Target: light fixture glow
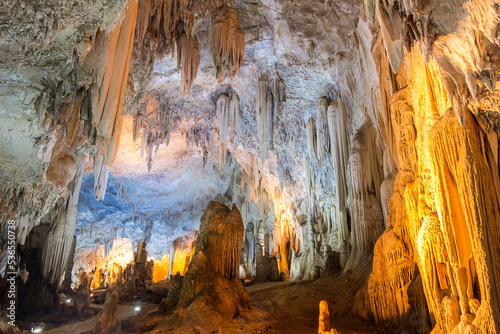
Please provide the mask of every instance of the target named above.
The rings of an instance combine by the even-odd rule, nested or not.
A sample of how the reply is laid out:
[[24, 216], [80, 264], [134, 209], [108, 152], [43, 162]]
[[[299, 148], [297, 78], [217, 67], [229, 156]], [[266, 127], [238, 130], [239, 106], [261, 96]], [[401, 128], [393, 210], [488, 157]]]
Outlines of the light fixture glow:
[[71, 302], [71, 299], [66, 299], [66, 302], [69, 303]]
[[139, 312], [141, 309], [141, 307], [139, 306], [135, 306], [134, 309], [135, 312]]
[[42, 332], [42, 328], [40, 327], [35, 327], [37, 328], [32, 328], [31, 331], [33, 333], [40, 333]]

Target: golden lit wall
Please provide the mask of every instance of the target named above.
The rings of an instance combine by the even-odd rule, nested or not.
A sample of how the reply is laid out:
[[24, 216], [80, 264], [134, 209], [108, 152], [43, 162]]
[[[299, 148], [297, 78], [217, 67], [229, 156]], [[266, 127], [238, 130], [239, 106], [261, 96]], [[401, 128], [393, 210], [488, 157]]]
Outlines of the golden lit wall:
[[[463, 127], [452, 108], [437, 65], [432, 58], [426, 64], [418, 46], [414, 46], [411, 52], [405, 55], [403, 62], [392, 82], [382, 82], [381, 93], [391, 91], [390, 83], [396, 88], [388, 105], [390, 109], [399, 165], [390, 206], [387, 229], [375, 245], [373, 269], [368, 285], [368, 294], [371, 312], [377, 323], [408, 326], [424, 333], [435, 327], [437, 333], [450, 332], [456, 327], [460, 332], [474, 329], [481, 333], [493, 333], [498, 312], [499, 290], [494, 279], [498, 277], [499, 241], [499, 199], [495, 185], [498, 181], [498, 172], [487, 157], [492, 154], [486, 136], [469, 110], [465, 111], [465, 122]], [[384, 56], [383, 48], [374, 47], [374, 58], [382, 60], [377, 64], [384, 77]]]

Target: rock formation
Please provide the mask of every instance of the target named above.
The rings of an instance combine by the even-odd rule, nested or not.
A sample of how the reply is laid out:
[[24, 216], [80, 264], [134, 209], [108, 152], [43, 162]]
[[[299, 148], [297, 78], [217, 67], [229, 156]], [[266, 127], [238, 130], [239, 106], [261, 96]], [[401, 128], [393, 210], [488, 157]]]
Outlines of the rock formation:
[[[499, 103], [499, 4], [493, 0], [433, 1], [394, 0], [332, 1], [127, 0], [61, 1], [56, 4], [40, 1], [0, 1], [0, 232], [0, 272], [16, 274], [20, 317], [59, 310], [58, 289], [68, 291], [70, 281], [86, 295], [86, 285], [76, 277], [82, 267], [92, 288], [123, 283], [122, 297], [131, 298], [178, 271], [186, 276], [176, 308], [168, 301], [172, 329], [209, 314], [215, 324], [245, 313], [250, 301], [237, 277], [259, 281], [280, 278], [295, 280], [317, 278], [322, 270], [323, 281], [370, 270], [369, 278], [357, 293], [354, 313], [390, 330], [417, 333], [500, 333], [500, 248]], [[17, 264], [9, 269], [9, 256], [14, 257]]]
[[119, 325], [117, 319], [117, 311], [119, 300], [119, 296], [117, 291], [110, 291], [106, 297], [103, 309], [96, 326], [92, 332], [93, 334], [97, 334], [116, 333], [119, 329]]
[[223, 80], [226, 73], [231, 77], [235, 75], [236, 70], [240, 68], [243, 62], [245, 46], [245, 38], [243, 30], [241, 28], [236, 9], [223, 4], [211, 19], [210, 24], [210, 51], [212, 54], [214, 66], [216, 70], [216, 76], [219, 82]]
[[179, 301], [180, 295], [182, 289], [182, 285], [184, 277], [177, 273], [175, 274], [177, 275], [171, 276], [168, 290], [168, 294], [166, 298], [164, 298], [160, 304], [159, 311], [162, 313], [167, 313], [167, 314], [171, 313], [177, 305]]
[[195, 249], [195, 256], [198, 252], [202, 251], [210, 262], [214, 270], [225, 278], [230, 279], [237, 277], [238, 274], [240, 255], [243, 239], [243, 226], [241, 216], [239, 210], [233, 206], [232, 210], [218, 202], [210, 202], [205, 211], [200, 223], [200, 233], [196, 242]]

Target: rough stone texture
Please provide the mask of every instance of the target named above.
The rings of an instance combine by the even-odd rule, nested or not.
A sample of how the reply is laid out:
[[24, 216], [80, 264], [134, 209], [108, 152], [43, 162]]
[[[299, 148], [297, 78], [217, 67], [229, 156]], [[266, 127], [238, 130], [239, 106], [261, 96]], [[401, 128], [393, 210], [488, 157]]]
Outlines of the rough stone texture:
[[184, 277], [178, 273], [175, 275], [170, 277], [170, 285], [169, 285], [167, 297], [162, 300], [159, 307], [159, 312], [168, 314], [172, 313], [175, 308], [179, 302], [181, 292], [183, 284]]
[[325, 255], [325, 265], [321, 273], [321, 276], [332, 276], [341, 273], [340, 253], [331, 250], [331, 248], [328, 248]]
[[200, 233], [196, 241], [195, 248], [195, 256], [198, 252], [202, 251], [209, 260], [213, 269], [227, 279], [231, 279], [237, 277], [239, 268], [240, 256], [243, 238], [243, 224], [239, 210], [234, 206], [232, 210], [218, 202], [210, 202], [207, 207], [200, 221]]
[[233, 319], [236, 315], [241, 315], [250, 305], [250, 298], [240, 280], [236, 279], [228, 280], [213, 270], [213, 268], [207, 257], [201, 251], [195, 255], [191, 262], [183, 282], [179, 300], [178, 307], [183, 308], [189, 308], [193, 311], [204, 308], [208, 306], [225, 318]]
[[323, 300], [319, 303], [319, 317], [318, 334], [321, 334], [325, 332], [329, 332], [330, 330], [330, 315], [327, 301]]
[[81, 282], [77, 289], [76, 289], [73, 301], [74, 309], [77, 314], [82, 315], [89, 311], [90, 305], [90, 291], [88, 281], [88, 279], [84, 273], [85, 277], [81, 281]]
[[256, 283], [269, 282], [267, 281], [274, 282], [280, 280], [280, 275], [278, 267], [278, 263], [276, 257], [270, 257], [268, 254], [264, 255], [262, 253], [262, 248], [258, 243], [256, 246], [256, 267], [254, 281]]
[[105, 334], [116, 333], [120, 331], [119, 324], [117, 320], [117, 311], [119, 300], [119, 295], [117, 291], [110, 291], [106, 297], [103, 309], [96, 326], [92, 332], [92, 334]]
[[[37, 1], [3, 1], [0, 11], [0, 102], [0, 205], [2, 236], [8, 219], [15, 219], [17, 242], [28, 256], [21, 256], [21, 266], [26, 266], [30, 274], [20, 298], [39, 293], [37, 301], [51, 301], [69, 258], [74, 231], [89, 249], [99, 244], [105, 256], [120, 233], [133, 244], [146, 239], [157, 261], [167, 252], [172, 241], [195, 227], [206, 203], [214, 197], [229, 207], [235, 204], [241, 214], [242, 234], [233, 250], [230, 276], [236, 275], [241, 247], [245, 249], [247, 273], [257, 261], [256, 244], [264, 245], [263, 254], [276, 256], [280, 272], [290, 279], [313, 278], [316, 268], [326, 266], [322, 251], [327, 246], [341, 253], [340, 266], [346, 272], [360, 270], [355, 257], [364, 252], [373, 258], [372, 276], [359, 294], [358, 312], [379, 324], [412, 332], [500, 332], [499, 243], [500, 189], [498, 136], [500, 132], [498, 72], [499, 65], [498, 6], [494, 0], [434, 1], [359, 1], [287, 0], [235, 1], [233, 9], [220, 10], [228, 1], [164, 1], [65, 1], [59, 5]], [[231, 42], [233, 65], [244, 60], [232, 78], [217, 79], [209, 39], [229, 21], [238, 32]], [[178, 41], [182, 51], [176, 60], [164, 56]], [[1, 238], [0, 269], [5, 269], [6, 238]], [[84, 199], [77, 228], [77, 205], [81, 181]], [[219, 50], [229, 50], [229, 38], [224, 37]], [[84, 178], [83, 173], [94, 169], [95, 175]], [[228, 21], [215, 18], [227, 12]], [[89, 202], [96, 196], [106, 202]], [[117, 139], [124, 139], [120, 152]]]

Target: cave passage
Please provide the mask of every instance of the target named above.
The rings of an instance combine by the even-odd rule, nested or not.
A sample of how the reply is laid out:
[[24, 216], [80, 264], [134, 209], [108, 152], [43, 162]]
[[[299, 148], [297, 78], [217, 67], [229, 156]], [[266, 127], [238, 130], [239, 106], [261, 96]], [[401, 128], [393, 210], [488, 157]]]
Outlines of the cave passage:
[[500, 4], [494, 0], [255, 0], [0, 0], [0, 334], [41, 333], [297, 333], [500, 334], [500, 80]]

